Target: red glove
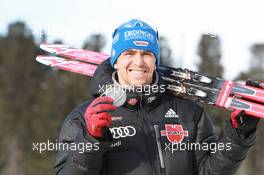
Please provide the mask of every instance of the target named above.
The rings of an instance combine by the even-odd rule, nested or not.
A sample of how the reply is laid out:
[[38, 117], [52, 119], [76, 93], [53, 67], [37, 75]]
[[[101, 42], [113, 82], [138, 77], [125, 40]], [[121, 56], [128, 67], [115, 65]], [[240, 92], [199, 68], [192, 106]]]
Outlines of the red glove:
[[113, 99], [109, 97], [103, 96], [105, 97], [99, 97], [93, 100], [93, 101], [88, 107], [86, 110], [84, 117], [86, 122], [88, 133], [93, 136], [99, 138], [103, 136], [103, 132], [102, 129], [109, 126], [111, 124], [112, 120], [111, 116], [108, 112], [112, 111], [116, 109], [116, 107], [112, 105], [113, 101]]
[[[239, 135], [242, 135], [246, 137], [248, 135], [256, 130], [258, 122], [259, 122], [259, 118], [258, 118], [251, 116], [246, 115], [244, 111], [242, 110], [236, 109], [238, 110], [234, 110], [231, 114], [231, 121], [234, 128], [235, 128]], [[246, 83], [246, 85], [258, 88], [264, 88], [263, 84], [261, 84], [255, 81], [249, 80], [247, 80]]]
[[236, 130], [238, 134], [242, 137], [246, 137], [252, 133], [252, 132], [256, 131], [259, 120], [260, 119], [252, 116], [247, 116], [243, 110], [234, 110], [231, 114], [231, 121], [233, 126]]
[[234, 128], [238, 128], [239, 124], [240, 121], [236, 121], [239, 120], [239, 116], [238, 118], [239, 112], [240, 114], [242, 110], [236, 109], [238, 110], [234, 110], [231, 114], [231, 121]]

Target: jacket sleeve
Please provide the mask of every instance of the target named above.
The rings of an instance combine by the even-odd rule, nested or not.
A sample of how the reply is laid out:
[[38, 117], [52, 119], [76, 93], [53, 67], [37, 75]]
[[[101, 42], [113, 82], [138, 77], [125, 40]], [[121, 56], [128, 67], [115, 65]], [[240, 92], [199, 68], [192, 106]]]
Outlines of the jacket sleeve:
[[75, 110], [68, 115], [63, 124], [60, 135], [59, 142], [59, 150], [57, 156], [56, 163], [55, 161], [54, 171], [55, 175], [99, 175], [101, 170], [103, 158], [104, 153], [106, 152], [108, 148], [111, 143], [110, 141], [105, 142], [96, 140], [96, 139], [86, 133], [86, 129], [85, 122], [83, 118], [83, 114], [79, 111], [75, 109]]
[[242, 139], [238, 136], [230, 121], [227, 121], [224, 129], [219, 138], [218, 138], [213, 134], [213, 130], [211, 122], [205, 112], [202, 112], [201, 116], [197, 124], [197, 132], [196, 143], [202, 144], [206, 143], [206, 144], [210, 145], [214, 144], [216, 146], [213, 151], [197, 150], [195, 152], [195, 156], [198, 167], [199, 175], [231, 175], [235, 173], [241, 163], [245, 158], [249, 149], [255, 142], [256, 138], [255, 133], [246, 138]]

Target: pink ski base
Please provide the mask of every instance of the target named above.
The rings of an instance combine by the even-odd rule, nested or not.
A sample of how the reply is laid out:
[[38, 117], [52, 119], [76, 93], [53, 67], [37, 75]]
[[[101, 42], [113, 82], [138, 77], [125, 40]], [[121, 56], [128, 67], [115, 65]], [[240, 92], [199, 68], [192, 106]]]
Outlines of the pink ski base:
[[68, 71], [85, 75], [92, 77], [97, 67], [96, 65], [89, 64], [80, 62], [78, 61], [70, 60], [58, 57], [50, 56], [41, 55], [37, 56], [36, 60], [41, 63], [49, 66]]

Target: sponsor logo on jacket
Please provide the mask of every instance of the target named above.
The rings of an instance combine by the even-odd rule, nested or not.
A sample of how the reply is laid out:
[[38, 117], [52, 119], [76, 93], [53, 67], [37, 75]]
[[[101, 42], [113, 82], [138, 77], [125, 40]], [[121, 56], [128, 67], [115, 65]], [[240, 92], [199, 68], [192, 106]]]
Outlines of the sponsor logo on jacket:
[[133, 106], [137, 104], [138, 100], [135, 98], [130, 99], [128, 100], [128, 104], [132, 105]]
[[122, 143], [119, 139], [119, 141], [115, 142], [110, 145], [111, 148], [118, 147], [119, 147], [123, 144]]
[[165, 130], [161, 130], [161, 136], [166, 136], [168, 140], [172, 143], [177, 144], [177, 143], [181, 143], [184, 138], [184, 137], [188, 137], [188, 131], [183, 130], [183, 129], [182, 125], [169, 124], [165, 124]]
[[122, 138], [131, 137], [135, 135], [136, 133], [136, 129], [132, 126], [122, 126], [120, 127], [116, 127], [110, 128], [110, 131], [114, 139]]
[[147, 99], [148, 103], [152, 103], [155, 99], [156, 101], [156, 96], [155, 96], [148, 97], [148, 101]]
[[170, 108], [165, 115], [165, 118], [178, 118], [179, 117], [174, 110]]

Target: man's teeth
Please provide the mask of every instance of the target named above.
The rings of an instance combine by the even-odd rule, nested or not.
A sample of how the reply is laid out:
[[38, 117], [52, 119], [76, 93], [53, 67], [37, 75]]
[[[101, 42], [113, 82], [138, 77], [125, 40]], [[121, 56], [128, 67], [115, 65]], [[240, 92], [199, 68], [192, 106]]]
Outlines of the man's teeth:
[[130, 70], [130, 72], [137, 74], [142, 74], [146, 72], [145, 70]]

